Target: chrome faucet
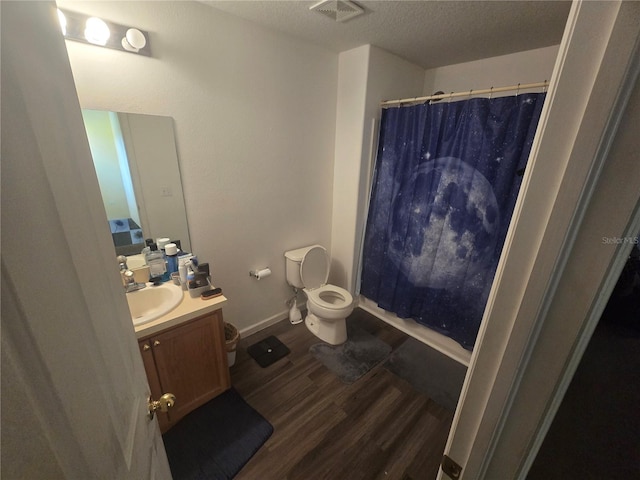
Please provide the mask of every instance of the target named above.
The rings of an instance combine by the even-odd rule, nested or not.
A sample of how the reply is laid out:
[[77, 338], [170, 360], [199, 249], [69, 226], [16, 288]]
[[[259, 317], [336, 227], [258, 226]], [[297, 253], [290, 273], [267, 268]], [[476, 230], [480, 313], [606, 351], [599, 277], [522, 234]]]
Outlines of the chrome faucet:
[[125, 291], [127, 293], [139, 290], [145, 288], [146, 284], [136, 282], [134, 278], [134, 274], [128, 267], [126, 261], [126, 256], [121, 255], [116, 258], [119, 264], [120, 273], [123, 280]]

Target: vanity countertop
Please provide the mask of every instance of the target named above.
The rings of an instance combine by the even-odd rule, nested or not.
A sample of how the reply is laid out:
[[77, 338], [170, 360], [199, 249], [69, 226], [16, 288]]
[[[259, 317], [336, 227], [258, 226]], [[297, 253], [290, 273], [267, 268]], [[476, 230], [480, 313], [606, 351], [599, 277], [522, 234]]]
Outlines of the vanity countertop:
[[192, 298], [188, 291], [183, 291], [183, 300], [178, 306], [166, 314], [150, 322], [138, 326], [134, 326], [136, 337], [139, 339], [159, 332], [167, 328], [175, 326], [208, 313], [221, 309], [226, 303], [228, 299], [223, 295], [206, 300], [201, 299], [200, 297]]

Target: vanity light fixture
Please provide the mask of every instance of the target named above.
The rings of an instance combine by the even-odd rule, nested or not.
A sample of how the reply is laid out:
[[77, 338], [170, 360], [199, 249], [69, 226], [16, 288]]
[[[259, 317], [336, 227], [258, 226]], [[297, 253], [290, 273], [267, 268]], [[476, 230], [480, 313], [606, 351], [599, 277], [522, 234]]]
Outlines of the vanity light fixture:
[[65, 39], [101, 46], [117, 50], [151, 56], [148, 33], [135, 27], [131, 27], [104, 20], [94, 16], [58, 9], [58, 19]]
[[84, 38], [90, 43], [101, 46], [105, 46], [109, 39], [111, 31], [105, 22], [101, 19], [96, 17], [90, 17], [85, 21]]
[[60, 24], [63, 35], [64, 36], [68, 35], [67, 34], [67, 22], [66, 17], [62, 11], [58, 9], [57, 10], [58, 20]]

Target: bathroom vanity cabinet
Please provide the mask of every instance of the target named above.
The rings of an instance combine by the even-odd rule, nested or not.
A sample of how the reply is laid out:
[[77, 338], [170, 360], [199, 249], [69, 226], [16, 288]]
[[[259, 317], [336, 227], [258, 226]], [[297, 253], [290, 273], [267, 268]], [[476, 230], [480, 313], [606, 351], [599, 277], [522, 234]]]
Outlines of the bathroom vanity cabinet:
[[214, 311], [146, 336], [139, 337], [138, 341], [153, 399], [158, 399], [165, 393], [173, 393], [176, 398], [175, 404], [168, 413], [156, 412], [161, 430], [165, 432], [185, 415], [227, 390], [231, 385], [225, 344], [224, 327], [221, 309]]

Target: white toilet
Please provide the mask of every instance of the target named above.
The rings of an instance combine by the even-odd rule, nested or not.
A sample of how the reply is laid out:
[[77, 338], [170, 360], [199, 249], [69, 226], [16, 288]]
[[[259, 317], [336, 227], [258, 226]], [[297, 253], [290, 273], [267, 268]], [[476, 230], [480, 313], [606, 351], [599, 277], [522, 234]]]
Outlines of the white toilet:
[[347, 290], [327, 283], [329, 271], [329, 259], [326, 249], [318, 244], [285, 252], [286, 262], [286, 274], [287, 282], [294, 287], [303, 289], [307, 299], [307, 314], [305, 323], [310, 331], [323, 341], [333, 345], [343, 344], [347, 339], [346, 326], [346, 318], [353, 310], [353, 297]]

